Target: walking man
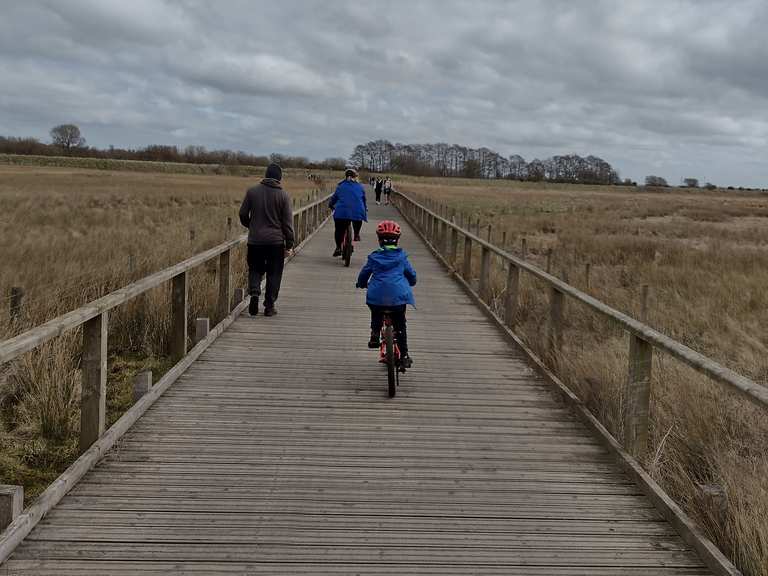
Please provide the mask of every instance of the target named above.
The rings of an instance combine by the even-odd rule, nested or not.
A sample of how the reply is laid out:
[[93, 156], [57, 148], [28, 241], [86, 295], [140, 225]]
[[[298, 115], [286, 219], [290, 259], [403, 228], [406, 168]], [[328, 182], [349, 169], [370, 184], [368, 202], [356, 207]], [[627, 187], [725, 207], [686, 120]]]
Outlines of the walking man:
[[291, 254], [294, 242], [293, 218], [291, 201], [282, 187], [282, 168], [274, 162], [267, 167], [265, 178], [257, 185], [247, 190], [239, 212], [239, 217], [243, 226], [248, 228], [247, 260], [249, 271], [249, 292], [250, 296], [249, 313], [253, 316], [258, 315], [258, 302], [261, 291], [262, 278], [266, 272], [266, 282], [264, 304], [264, 316], [272, 316], [277, 314], [276, 303], [278, 297], [284, 265], [284, 259]]

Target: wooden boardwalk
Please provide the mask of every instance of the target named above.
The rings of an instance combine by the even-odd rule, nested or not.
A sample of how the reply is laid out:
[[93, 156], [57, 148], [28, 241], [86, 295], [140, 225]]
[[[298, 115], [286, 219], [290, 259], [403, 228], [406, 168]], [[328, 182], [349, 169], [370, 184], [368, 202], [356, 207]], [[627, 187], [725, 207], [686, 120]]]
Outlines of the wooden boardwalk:
[[[332, 259], [332, 226], [326, 226], [286, 270], [278, 317], [240, 317], [167, 392], [93, 471], [38, 525], [1, 570], [0, 574], [80, 575], [85, 574], [308, 574], [703, 575], [709, 572], [568, 408], [557, 401], [548, 386], [455, 284], [406, 225], [403, 241], [419, 274], [417, 309], [408, 313], [414, 368], [403, 377], [396, 399], [386, 399], [386, 373], [365, 345], [369, 332], [363, 292], [353, 290], [355, 275], [375, 240], [370, 224], [348, 270]], [[372, 220], [395, 215], [387, 208], [373, 206]]]

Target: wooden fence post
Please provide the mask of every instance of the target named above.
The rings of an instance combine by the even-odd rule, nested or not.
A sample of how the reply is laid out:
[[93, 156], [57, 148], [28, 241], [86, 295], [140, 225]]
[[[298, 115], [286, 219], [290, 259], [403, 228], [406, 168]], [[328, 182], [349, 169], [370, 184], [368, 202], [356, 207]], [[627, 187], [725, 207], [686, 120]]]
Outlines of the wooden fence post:
[[152, 370], [145, 370], [135, 375], [133, 386], [133, 402], [135, 403], [151, 390], [152, 384]]
[[648, 320], [649, 306], [649, 284], [643, 284], [641, 290], [641, 297], [640, 320], [646, 324]]
[[440, 223], [441, 231], [441, 246], [440, 246], [442, 254], [447, 257], [450, 249], [449, 224], [444, 220]]
[[626, 394], [626, 408], [624, 418], [624, 447], [633, 455], [637, 457], [643, 454], [647, 447], [649, 420], [649, 411], [652, 361], [652, 345], [631, 333], [630, 338], [629, 364]]
[[464, 249], [463, 275], [465, 280], [468, 282], [471, 282], [472, 262], [472, 241], [469, 236], [465, 236]]
[[[451, 235], [449, 253], [449, 260], [452, 266], [455, 270], [457, 259], [458, 237], [458, 231], [455, 227], [451, 227]], [[455, 216], [451, 216], [451, 221], [455, 226]]]
[[15, 485], [0, 485], [0, 531], [4, 530], [23, 512], [23, 487]]
[[232, 311], [244, 300], [245, 292], [244, 288], [235, 288], [233, 294]]
[[172, 358], [177, 361], [186, 355], [187, 347], [187, 326], [188, 304], [188, 291], [187, 272], [183, 271], [172, 279], [172, 293], [171, 297], [172, 301], [172, 321], [170, 343], [170, 353]]
[[548, 274], [551, 273], [552, 258], [553, 250], [552, 248], [549, 248], [547, 252], [546, 259], [546, 271]]
[[487, 227], [487, 241], [490, 243], [492, 239], [492, 226], [490, 223]]
[[590, 289], [591, 278], [590, 280], [591, 272], [591, 265], [588, 261], [585, 265], [585, 283], [586, 291]]
[[479, 285], [479, 290], [480, 298], [487, 303], [490, 303], [490, 298], [491, 294], [490, 287], [490, 261], [491, 253], [489, 248], [485, 246], [482, 246], [481, 253], [481, 263]]
[[195, 324], [195, 344], [196, 344], [203, 340], [208, 336], [210, 328], [210, 322], [209, 318], [206, 317], [202, 318], [197, 318]]
[[227, 239], [231, 238], [232, 232], [232, 217], [228, 215], [227, 220]]
[[556, 365], [562, 346], [562, 323], [564, 299], [563, 293], [553, 287], [550, 290], [550, 307], [546, 346], [547, 354], [551, 365]]
[[509, 261], [506, 289], [505, 316], [505, 322], [508, 327], [513, 327], [517, 316], [517, 311], [519, 295], [519, 268], [513, 263]]
[[228, 249], [220, 254], [219, 259], [219, 271], [218, 286], [219, 290], [218, 299], [218, 321], [223, 319], [230, 313], [231, 289], [231, 251]]
[[83, 343], [81, 367], [81, 419], [79, 445], [81, 454], [103, 435], [105, 427], [106, 397], [108, 318], [107, 311], [89, 320], [83, 324]]
[[21, 287], [15, 286], [16, 287], [11, 287], [10, 294], [9, 316], [12, 322], [20, 321], [22, 315], [24, 291]]
[[521, 239], [521, 257], [524, 261], [527, 257], [527, 240], [525, 237]]

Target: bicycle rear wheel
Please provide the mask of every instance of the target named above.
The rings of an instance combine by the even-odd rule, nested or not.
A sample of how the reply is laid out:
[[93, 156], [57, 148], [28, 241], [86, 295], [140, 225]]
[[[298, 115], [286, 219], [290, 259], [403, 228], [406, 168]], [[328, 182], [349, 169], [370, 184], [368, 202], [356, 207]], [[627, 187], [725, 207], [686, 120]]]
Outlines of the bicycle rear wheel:
[[352, 225], [351, 227], [351, 223], [346, 230], [344, 243], [342, 249], [342, 256], [345, 268], [350, 266], [350, 265], [353, 248]]
[[385, 347], [385, 355], [388, 379], [388, 396], [391, 398], [396, 395], [397, 381], [397, 377], [395, 361], [394, 339], [393, 328], [391, 325], [385, 327], [384, 333]]

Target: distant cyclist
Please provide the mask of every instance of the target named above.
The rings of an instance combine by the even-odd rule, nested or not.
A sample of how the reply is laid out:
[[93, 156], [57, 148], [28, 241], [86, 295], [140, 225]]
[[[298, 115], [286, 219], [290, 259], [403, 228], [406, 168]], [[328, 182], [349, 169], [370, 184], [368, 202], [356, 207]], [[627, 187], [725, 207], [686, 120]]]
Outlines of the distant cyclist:
[[367, 221], [367, 207], [364, 186], [358, 182], [358, 172], [352, 168], [346, 168], [345, 177], [338, 185], [329, 203], [330, 208], [334, 210], [335, 236], [335, 246], [334, 257], [341, 256], [342, 252], [341, 246], [346, 231], [351, 221], [354, 231], [354, 242], [360, 241], [360, 232], [363, 221]]
[[412, 289], [417, 280], [416, 273], [408, 258], [407, 254], [398, 244], [401, 234], [401, 228], [395, 221], [385, 220], [378, 224], [376, 232], [380, 247], [369, 255], [366, 263], [360, 272], [356, 284], [357, 288], [367, 288], [366, 302], [371, 312], [371, 334], [368, 348], [376, 348], [380, 347], [380, 334], [384, 320], [384, 312], [389, 309], [396, 334], [396, 339], [401, 355], [402, 365], [406, 368], [412, 367], [412, 360], [409, 354], [406, 325], [406, 304], [415, 305]]

